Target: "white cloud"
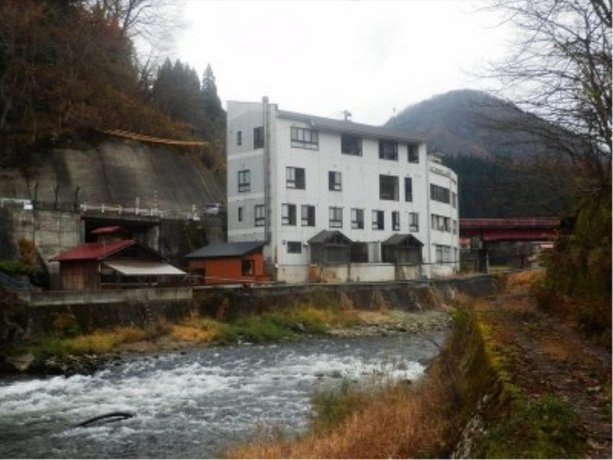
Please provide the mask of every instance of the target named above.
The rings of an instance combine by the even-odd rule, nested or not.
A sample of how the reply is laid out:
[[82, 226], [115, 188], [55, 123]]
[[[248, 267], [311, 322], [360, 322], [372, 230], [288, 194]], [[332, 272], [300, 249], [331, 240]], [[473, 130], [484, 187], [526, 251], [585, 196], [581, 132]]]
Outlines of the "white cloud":
[[508, 30], [494, 27], [498, 20], [491, 14], [477, 11], [472, 3], [465, 1], [291, 1], [287, 2], [239, 1], [208, 1], [186, 0], [184, 11], [187, 25], [178, 35], [175, 56], [195, 67], [201, 73], [209, 61], [216, 75], [220, 97], [224, 100], [259, 100], [265, 95], [285, 109], [338, 118], [345, 108], [353, 112], [355, 121], [377, 124], [385, 122], [394, 111], [438, 93], [465, 87], [478, 87], [483, 85], [466, 72], [474, 72], [479, 64], [500, 54]]

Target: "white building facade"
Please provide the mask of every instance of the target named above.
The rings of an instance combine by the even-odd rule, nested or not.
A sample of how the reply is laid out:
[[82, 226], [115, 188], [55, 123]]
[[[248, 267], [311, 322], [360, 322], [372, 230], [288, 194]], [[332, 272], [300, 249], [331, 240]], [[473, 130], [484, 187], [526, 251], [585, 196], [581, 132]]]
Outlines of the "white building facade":
[[264, 99], [261, 103], [229, 101], [227, 108], [227, 140], [228, 238], [229, 242], [248, 241], [267, 241], [264, 252], [268, 272], [273, 280], [291, 282], [324, 281], [383, 281], [445, 276], [455, 273], [459, 266], [457, 176], [435, 156], [428, 153], [424, 142], [384, 128], [284, 111]]

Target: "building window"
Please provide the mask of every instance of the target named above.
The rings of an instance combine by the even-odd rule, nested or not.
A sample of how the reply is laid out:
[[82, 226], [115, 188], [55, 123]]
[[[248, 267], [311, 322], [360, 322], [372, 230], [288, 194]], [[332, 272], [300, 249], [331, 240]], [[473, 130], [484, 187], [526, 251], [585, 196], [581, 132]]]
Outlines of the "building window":
[[418, 232], [419, 230], [419, 214], [416, 212], [409, 212], [409, 231], [412, 232]]
[[364, 229], [364, 210], [362, 209], [354, 208], [352, 209], [351, 210], [351, 228], [354, 229]]
[[408, 202], [412, 202], [413, 200], [412, 182], [412, 178], [410, 177], [406, 177], [404, 178], [405, 192], [405, 201]]
[[302, 226], [306, 226], [315, 227], [315, 206], [311, 205], [301, 205], [301, 222]]
[[237, 136], [236, 141], [238, 146], [241, 146], [242, 144], [242, 131], [237, 131]]
[[430, 184], [431, 199], [440, 202], [448, 204], [450, 203], [450, 190], [447, 188], [439, 186], [434, 184]]
[[341, 153], [351, 155], [358, 156], [362, 156], [362, 139], [357, 136], [345, 134], [341, 134]]
[[292, 189], [305, 189], [305, 168], [287, 167], [286, 170], [286, 184], [287, 188]]
[[399, 231], [400, 229], [400, 216], [399, 211], [392, 211], [392, 230], [395, 231]]
[[393, 200], [398, 201], [399, 197], [399, 184], [398, 177], [396, 176], [380, 175], [380, 200]]
[[408, 162], [411, 163], [419, 163], [419, 146], [415, 144], [408, 144]]
[[265, 205], [255, 205], [254, 211], [255, 221], [255, 226], [264, 226], [265, 224], [266, 219], [265, 212]]
[[453, 252], [451, 246], [443, 245], [435, 245], [435, 263], [448, 263], [453, 262]]
[[245, 260], [242, 260], [241, 267], [241, 275], [244, 276], [253, 276], [254, 274], [254, 265], [255, 265], [253, 260], [247, 260], [249, 259]]
[[380, 210], [373, 210], [372, 213], [372, 226], [373, 230], [384, 230], [384, 211]]
[[238, 191], [239, 193], [244, 192], [249, 192], [250, 190], [250, 170], [240, 170], [242, 171], [238, 171]]
[[329, 224], [330, 228], [342, 228], [342, 207], [329, 207]]
[[238, 214], [237, 216], [238, 222], [242, 222], [243, 220], [243, 209], [242, 207], [238, 207]]
[[448, 217], [432, 214], [431, 217], [431, 224], [433, 230], [448, 232], [452, 232], [451, 225], [451, 219]]
[[296, 204], [282, 204], [282, 224], [285, 225], [296, 226]]
[[254, 149], [263, 148], [264, 146], [264, 127], [263, 126], [254, 128]]
[[291, 146], [296, 148], [300, 148], [314, 150], [318, 150], [318, 131], [306, 128], [291, 127]]
[[453, 219], [455, 220], [452, 220], [452, 232], [453, 234], [457, 234], [458, 232], [458, 227], [457, 220]]
[[397, 162], [398, 156], [398, 143], [393, 141], [389, 141], [379, 140], [379, 158], [389, 160], [396, 160]]
[[455, 192], [451, 192], [451, 203], [453, 207], [453, 208], [457, 208], [457, 194]]
[[301, 254], [302, 252], [302, 243], [300, 242], [292, 241], [288, 241], [287, 244], [287, 251], [288, 253], [297, 254]]
[[329, 171], [329, 190], [334, 191], [341, 191], [342, 189], [342, 185], [341, 172], [335, 171]]

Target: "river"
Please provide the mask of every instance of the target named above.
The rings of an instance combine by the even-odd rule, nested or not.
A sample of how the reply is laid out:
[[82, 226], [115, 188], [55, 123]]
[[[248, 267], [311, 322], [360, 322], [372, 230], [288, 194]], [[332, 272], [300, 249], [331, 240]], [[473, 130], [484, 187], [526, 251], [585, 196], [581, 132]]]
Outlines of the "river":
[[[437, 353], [437, 346], [443, 339], [443, 332], [427, 337], [407, 334], [383, 337], [339, 338], [311, 338], [300, 341], [261, 345], [246, 345], [195, 349], [155, 356], [138, 356], [103, 369], [90, 376], [6, 379], [0, 380], [0, 458], [190, 458], [217, 457], [228, 445], [248, 439], [259, 425], [277, 426], [290, 433], [299, 432], [307, 427], [311, 393], [317, 386], [338, 384], [344, 377], [355, 381], [380, 372], [401, 379], [415, 379], [424, 371], [423, 364]], [[114, 411], [127, 411], [137, 415], [131, 419], [79, 428], [73, 426], [91, 417]]]

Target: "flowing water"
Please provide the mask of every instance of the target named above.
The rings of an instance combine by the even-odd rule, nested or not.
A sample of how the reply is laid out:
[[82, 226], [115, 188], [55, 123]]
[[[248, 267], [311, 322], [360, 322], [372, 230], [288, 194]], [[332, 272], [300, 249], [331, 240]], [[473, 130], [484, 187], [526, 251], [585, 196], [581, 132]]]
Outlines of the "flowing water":
[[[91, 376], [81, 376], [0, 380], [0, 458], [189, 458], [218, 456], [228, 445], [248, 439], [260, 425], [281, 427], [285, 432], [298, 432], [307, 426], [311, 394], [316, 386], [338, 384], [345, 378], [358, 381], [378, 372], [404, 379], [414, 379], [424, 371], [423, 363], [437, 354], [437, 346], [429, 339], [419, 336], [399, 336], [343, 339], [321, 338], [267, 345], [246, 345], [197, 349], [151, 357], [138, 357], [101, 370]], [[125, 420], [79, 428], [73, 426], [91, 417], [114, 411], [133, 412], [135, 417]], [[442, 332], [433, 337], [439, 344], [442, 339]]]

